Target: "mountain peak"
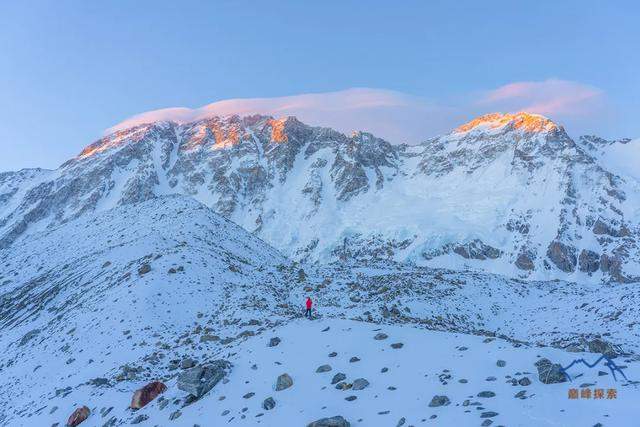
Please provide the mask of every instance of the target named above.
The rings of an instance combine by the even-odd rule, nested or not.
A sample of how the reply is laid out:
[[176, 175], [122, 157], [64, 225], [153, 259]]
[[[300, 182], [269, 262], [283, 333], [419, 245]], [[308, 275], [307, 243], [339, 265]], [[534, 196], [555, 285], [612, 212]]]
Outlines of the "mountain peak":
[[525, 132], [532, 133], [547, 132], [556, 130], [560, 127], [548, 118], [538, 114], [524, 112], [512, 113], [492, 113], [481, 116], [455, 129], [453, 133], [466, 133], [476, 130], [487, 131], [507, 129], [512, 130], [519, 130]]

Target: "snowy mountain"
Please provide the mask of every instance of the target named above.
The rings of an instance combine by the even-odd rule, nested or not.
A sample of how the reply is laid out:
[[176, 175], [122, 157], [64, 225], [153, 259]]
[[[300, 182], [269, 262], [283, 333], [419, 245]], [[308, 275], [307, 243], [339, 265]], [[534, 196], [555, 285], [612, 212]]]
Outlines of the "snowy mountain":
[[118, 131], [97, 141], [56, 170], [28, 170], [0, 175], [0, 247], [8, 247], [23, 235], [39, 232], [85, 215], [170, 194], [190, 195], [269, 243], [288, 256], [299, 261], [365, 263], [382, 261], [407, 262], [414, 265], [492, 272], [532, 280], [557, 279], [586, 282], [634, 282], [640, 277], [639, 224], [640, 213], [639, 180], [628, 154], [640, 152], [638, 140], [606, 141], [590, 136], [573, 141], [561, 126], [539, 115], [520, 113], [484, 115], [444, 135], [415, 146], [395, 146], [370, 134], [360, 132], [348, 137], [331, 129], [307, 126], [294, 118], [278, 119], [262, 116], [208, 118], [191, 123], [156, 122]]
[[[628, 425], [638, 395], [638, 312], [640, 292], [636, 285], [524, 281], [483, 273], [455, 271], [408, 265], [348, 266], [340, 264], [303, 266], [291, 261], [260, 239], [191, 198], [174, 194], [123, 205], [103, 212], [89, 212], [43, 231], [28, 234], [0, 251], [0, 371], [0, 426], [59, 425], [86, 417], [80, 427], [140, 424], [181, 426], [240, 425], [309, 425], [316, 420], [339, 417], [342, 424], [319, 423], [314, 426], [354, 426], [419, 425], [426, 420], [447, 425], [488, 425], [487, 420], [506, 425], [590, 425], [599, 422]], [[580, 365], [569, 372], [581, 379], [570, 384], [547, 367], [545, 360], [565, 366], [578, 357], [594, 363], [600, 352], [615, 357], [627, 378], [616, 377], [603, 361], [593, 370]], [[564, 400], [570, 386], [583, 389], [617, 390], [617, 399], [594, 402]], [[301, 319], [304, 296], [313, 295], [316, 320]], [[211, 388], [202, 389], [212, 369], [218, 376]]]

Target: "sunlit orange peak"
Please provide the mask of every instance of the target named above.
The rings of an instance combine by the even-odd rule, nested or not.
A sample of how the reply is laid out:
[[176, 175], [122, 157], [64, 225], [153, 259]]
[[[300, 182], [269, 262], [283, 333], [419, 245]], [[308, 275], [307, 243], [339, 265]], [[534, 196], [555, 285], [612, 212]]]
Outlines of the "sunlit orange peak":
[[271, 140], [275, 142], [286, 142], [288, 139], [285, 130], [285, 125], [286, 119], [271, 119], [267, 122], [271, 128]]
[[459, 133], [469, 132], [474, 129], [478, 128], [495, 129], [504, 127], [509, 125], [514, 129], [530, 132], [550, 131], [556, 129], [557, 125], [549, 119], [541, 115], [523, 112], [513, 114], [493, 113], [481, 116], [457, 128], [454, 132]]

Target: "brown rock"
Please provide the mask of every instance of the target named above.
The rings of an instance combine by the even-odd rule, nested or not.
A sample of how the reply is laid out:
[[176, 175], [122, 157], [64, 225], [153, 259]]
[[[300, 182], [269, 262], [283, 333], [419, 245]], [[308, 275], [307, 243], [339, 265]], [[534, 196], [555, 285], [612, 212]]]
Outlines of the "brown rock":
[[74, 410], [74, 411], [68, 419], [67, 424], [68, 427], [75, 427], [77, 426], [88, 418], [90, 414], [90, 410], [86, 405], [81, 407]]
[[130, 406], [133, 409], [139, 409], [145, 406], [152, 401], [159, 395], [166, 391], [167, 389], [166, 385], [159, 381], [155, 381], [148, 384], [143, 387], [135, 392], [132, 398]]

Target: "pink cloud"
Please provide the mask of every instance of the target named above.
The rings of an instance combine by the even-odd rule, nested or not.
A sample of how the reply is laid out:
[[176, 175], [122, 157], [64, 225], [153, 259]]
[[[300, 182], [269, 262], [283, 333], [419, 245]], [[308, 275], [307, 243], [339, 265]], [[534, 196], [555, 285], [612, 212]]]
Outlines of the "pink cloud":
[[492, 90], [468, 94], [461, 99], [435, 101], [391, 90], [366, 88], [357, 88], [340, 91], [269, 98], [235, 99], [218, 101], [199, 108], [169, 108], [146, 112], [129, 118], [106, 131], [110, 132], [144, 123], [159, 121], [170, 121], [186, 123], [213, 116], [264, 114], [276, 117], [294, 116], [311, 125], [331, 127], [347, 134], [356, 130], [368, 131], [393, 143], [417, 143], [439, 134], [447, 133], [462, 124], [480, 115], [495, 112], [512, 112], [525, 111], [544, 115], [571, 129], [591, 132], [594, 124], [593, 116], [603, 110], [604, 93], [597, 88], [572, 81], [551, 79], [542, 81], [513, 82]]
[[358, 130], [367, 131], [395, 143], [416, 143], [436, 133], [448, 131], [456, 125], [450, 108], [441, 106], [422, 98], [391, 90], [364, 88], [354, 88], [341, 91], [268, 98], [236, 99], [219, 101], [196, 109], [184, 108], [169, 108], [146, 112], [129, 118], [107, 130], [107, 133], [144, 123], [159, 121], [173, 121], [179, 123], [186, 123], [214, 116], [262, 114], [271, 115], [276, 117], [295, 116], [304, 122], [313, 125], [330, 127], [346, 133]]
[[550, 79], [542, 81], [530, 81], [510, 83], [485, 93], [479, 100], [478, 105], [488, 108], [512, 111], [524, 111], [551, 116], [583, 116], [601, 108], [604, 94], [600, 89], [577, 82], [554, 79]]

